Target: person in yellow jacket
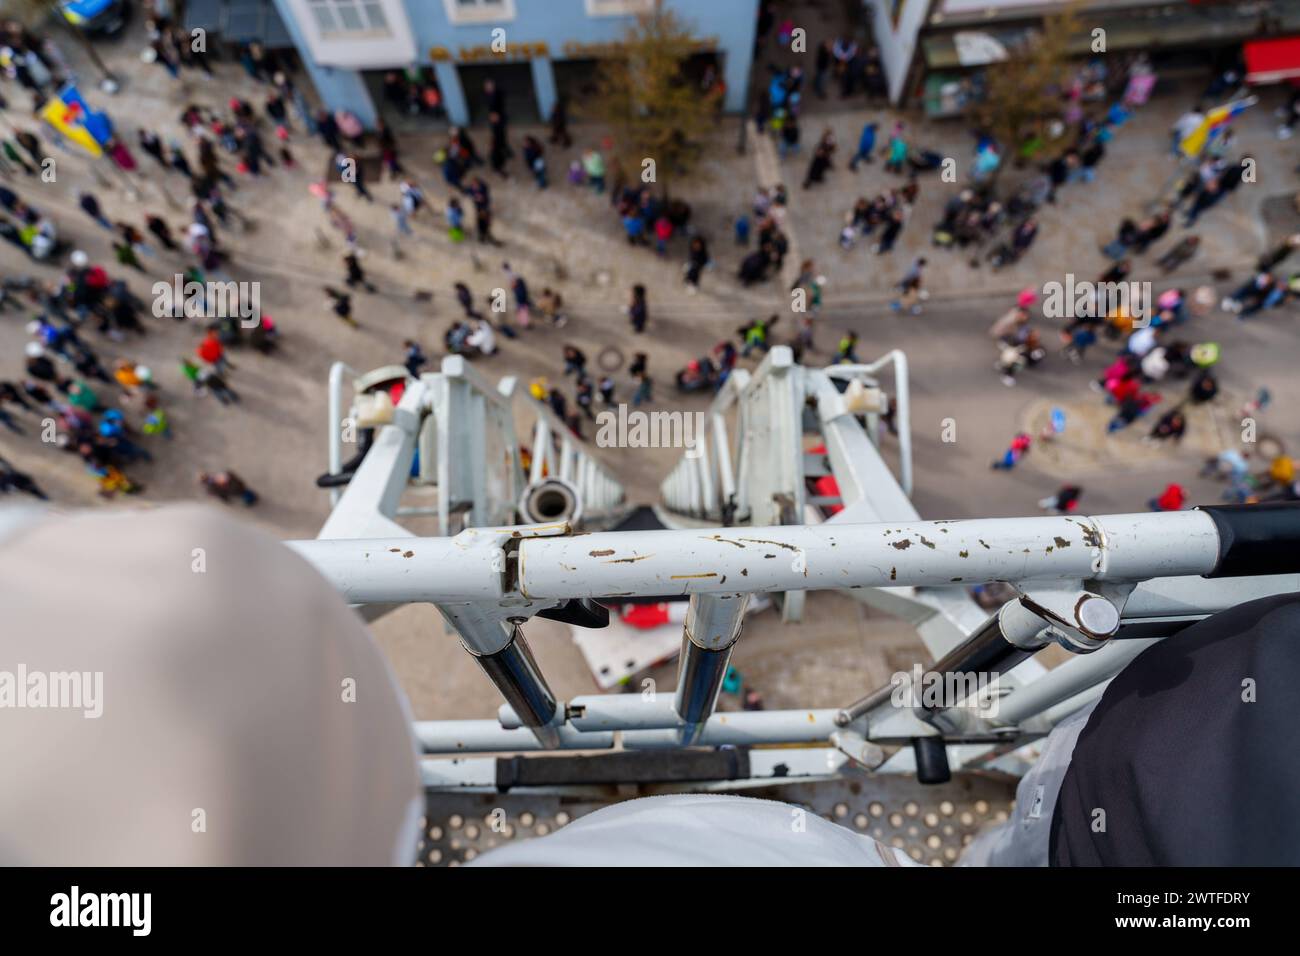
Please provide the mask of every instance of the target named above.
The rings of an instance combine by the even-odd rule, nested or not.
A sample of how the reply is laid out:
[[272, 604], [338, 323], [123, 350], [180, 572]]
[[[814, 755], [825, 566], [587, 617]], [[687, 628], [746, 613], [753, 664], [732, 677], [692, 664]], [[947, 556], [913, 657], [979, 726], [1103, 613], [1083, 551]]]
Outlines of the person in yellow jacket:
[[1290, 486], [1296, 479], [1296, 472], [1295, 461], [1289, 455], [1280, 454], [1271, 461], [1268, 471], [1268, 476], [1273, 483], [1282, 486]]

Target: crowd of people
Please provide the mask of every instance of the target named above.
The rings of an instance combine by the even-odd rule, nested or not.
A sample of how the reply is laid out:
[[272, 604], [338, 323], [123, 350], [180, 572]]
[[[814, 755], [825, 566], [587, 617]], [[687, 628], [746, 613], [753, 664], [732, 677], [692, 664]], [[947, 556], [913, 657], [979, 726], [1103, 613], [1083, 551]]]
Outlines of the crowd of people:
[[[1202, 127], [1211, 97], [1220, 102], [1237, 94], [1241, 75], [1230, 70], [1219, 73], [1199, 105], [1187, 111], [1172, 128], [1171, 187], [1139, 216], [1125, 217], [1102, 252], [1110, 264], [1089, 284], [1091, 298], [1081, 298], [1063, 313], [1037, 314], [1044, 307], [1035, 288], [1023, 289], [1012, 306], [988, 327], [996, 355], [993, 366], [1004, 384], [1013, 387], [1024, 370], [1056, 362], [1045, 338], [1059, 336], [1062, 358], [1079, 366], [1094, 348], [1109, 353], [1091, 384], [1108, 406], [1107, 436], [1150, 420], [1142, 441], [1157, 446], [1181, 442], [1198, 407], [1221, 401], [1220, 343], [1201, 340], [1188, 328], [1211, 314], [1217, 301], [1213, 286], [1184, 287], [1138, 280], [1172, 272], [1196, 255], [1201, 240], [1194, 234], [1171, 237], [1173, 229], [1192, 230], [1203, 216], [1239, 187], [1254, 160], [1242, 150], [1232, 125], [1214, 131], [1195, 161], [1185, 158], [1184, 142]], [[934, 246], [967, 251], [973, 268], [987, 260], [995, 268], [1018, 260], [1030, 249], [1038, 233], [1037, 210], [1069, 185], [1093, 183], [1108, 144], [1149, 94], [1156, 78], [1144, 56], [1111, 75], [1100, 62], [1086, 64], [1062, 92], [1062, 115], [1047, 126], [1051, 134], [1019, 153], [1037, 168], [1003, 201], [988, 174], [1000, 165], [1001, 144], [979, 141], [972, 181], [949, 200], [932, 236]], [[1220, 311], [1244, 320], [1282, 306], [1300, 293], [1300, 273], [1280, 269], [1300, 241], [1295, 235], [1264, 255], [1248, 278], [1218, 303]], [[1270, 488], [1273, 497], [1300, 498], [1300, 486], [1287, 479], [1289, 457], [1279, 450], [1252, 475], [1244, 462], [1252, 455], [1231, 443], [1205, 473], [1227, 480], [1226, 501], [1254, 501]], [[1036, 436], [1021, 430], [991, 466], [996, 470], [1013, 470], [1037, 442], [1058, 441], [1066, 417], [1057, 408], [1053, 423]], [[1147, 503], [1156, 510], [1178, 510], [1187, 502], [1186, 482], [1170, 482]], [[1075, 508], [1083, 489], [1069, 484], [1039, 505], [1062, 514]], [[1103, 301], [1099, 290], [1134, 289], [1133, 300]], [[1139, 289], [1147, 290], [1150, 302], [1138, 302]], [[980, 153], [990, 155], [981, 177]], [[1053, 330], [1039, 327], [1060, 320]]]
[[[1152, 421], [1141, 442], [1154, 446], [1181, 444], [1196, 408], [1223, 402], [1220, 378], [1223, 349], [1217, 341], [1199, 341], [1187, 330], [1212, 316], [1217, 301], [1212, 285], [1190, 289], [1172, 285], [1153, 294], [1149, 303], [1135, 297], [1110, 301], [1101, 290], [1119, 288], [1130, 274], [1133, 262], [1127, 258], [1115, 261], [1088, 289], [1091, 296], [1078, 299], [1060, 329], [1061, 357], [1079, 366], [1093, 346], [1110, 353], [1090, 385], [1108, 406], [1107, 436], [1123, 431], [1143, 420]], [[1276, 438], [1266, 451], [1254, 452], [1232, 441], [1199, 474], [1226, 482], [1223, 499], [1237, 503], [1265, 500], [1300, 500], [1292, 460]], [[1005, 385], [1016, 385], [1018, 373], [1052, 359], [1037, 324], [1060, 316], [1034, 316], [1040, 305], [1037, 289], [1023, 289], [1012, 306], [987, 330], [998, 352], [994, 366]], [[1300, 273], [1280, 282], [1274, 272], [1300, 243], [1297, 233], [1261, 257], [1251, 278], [1217, 304], [1221, 312], [1244, 318], [1288, 301], [1300, 286]], [[995, 470], [1012, 470], [1037, 441], [1054, 442], [1064, 429], [1064, 414], [1057, 409], [1052, 423], [1038, 436], [1020, 431], [1002, 455], [991, 463]], [[1168, 215], [1158, 214], [1126, 232], [1123, 251], [1137, 257], [1168, 226]], [[1187, 500], [1185, 483], [1172, 482], [1147, 503], [1155, 510], [1179, 510]], [[1238, 411], [1246, 421], [1269, 403], [1268, 389], [1260, 387], [1257, 397]], [[1082, 491], [1073, 485], [1068, 507], [1045, 500], [1042, 506], [1062, 513], [1071, 509]], [[1250, 458], [1262, 459], [1252, 471]]]
[[[453, 248], [473, 235], [479, 246], [499, 247], [493, 187], [520, 173], [539, 191], [551, 188], [547, 153], [565, 151], [569, 186], [607, 199], [627, 243], [662, 257], [681, 256], [685, 289], [692, 294], [715, 265], [708, 235], [694, 223], [691, 206], [628, 174], [609, 139], [574, 151], [563, 98], [550, 117], [549, 137], [513, 133], [505, 90], [491, 77], [482, 83], [486, 144], [467, 128], [452, 126], [432, 157], [444, 192], [409, 168], [398, 137], [381, 118], [369, 133], [351, 114], [311, 110], [282, 63], [255, 43], [238, 52], [258, 95], [228, 97], [223, 107], [187, 102], [176, 123], [180, 136], [139, 128], [131, 145], [116, 138], [106, 151], [121, 173], [187, 189], [188, 221], [179, 227], [164, 210], [145, 206], [136, 221], [115, 221], [95, 182], [77, 191], [77, 205], [111, 250], [116, 268], [60, 239], [56, 216], [38, 210], [11, 180], [38, 176], [47, 148], [34, 129], [19, 128], [3, 142], [0, 235], [39, 262], [69, 260], [59, 283], [37, 289], [5, 289], [0, 304], [31, 298], [36, 312], [26, 375], [6, 382], [0, 400], [6, 428], [29, 431], [28, 413], [53, 413], [66, 448], [79, 452], [109, 495], [141, 486], [125, 473], [148, 465], [152, 437], [171, 435], [163, 403], [180, 401], [129, 355], [127, 343], [150, 328], [144, 304], [130, 292], [125, 270], [149, 276], [165, 263], [199, 286], [237, 274], [245, 217], [235, 197], [255, 180], [298, 173], [301, 136], [315, 137], [329, 158], [330, 175], [308, 179], [324, 220], [343, 242], [339, 282], [325, 286], [324, 312], [355, 329], [370, 325], [368, 297], [389, 292], [366, 268], [375, 252], [339, 194], [369, 206], [386, 193], [396, 259], [436, 221]], [[972, 264], [1009, 265], [1031, 252], [1039, 230], [1037, 211], [1064, 190], [1093, 184], [1111, 141], [1150, 94], [1151, 66], [1139, 57], [1116, 71], [1090, 61], [1061, 92], [1061, 109], [1034, 144], [1006, 144], [982, 133], [931, 237], [934, 247], [963, 250]], [[1153, 320], [1138, 324], [1122, 310], [1074, 317], [1057, 329], [1043, 329], [1029, 290], [991, 327], [997, 373], [1005, 384], [1054, 357], [1043, 338], [1060, 335], [1063, 359], [1080, 365], [1100, 342], [1116, 347], [1095, 382], [1114, 409], [1108, 428], [1115, 433], [1151, 416], [1150, 441], [1177, 441], [1187, 426], [1187, 410], [1216, 396], [1218, 347], [1181, 333], [1203, 290], [1163, 289]], [[754, 118], [786, 158], [808, 153], [803, 190], [822, 187], [840, 154], [849, 172], [877, 164], [900, 183], [857, 198], [845, 213], [837, 241], [846, 252], [867, 241], [875, 255], [892, 253], [918, 199], [921, 177], [942, 167], [942, 155], [915, 142], [908, 123], [867, 121], [851, 146], [841, 147], [829, 125], [806, 147], [800, 140], [805, 96], [884, 99], [879, 54], [871, 44], [843, 35], [816, 44], [805, 65], [769, 68]], [[1234, 131], [1215, 136], [1199, 162], [1182, 170], [1161, 206], [1120, 222], [1099, 283], [1121, 282], [1143, 271], [1170, 271], [1197, 253], [1197, 236], [1185, 235], [1164, 251], [1175, 227], [1192, 228], [1241, 183], [1244, 166]], [[507, 341], [565, 327], [570, 317], [560, 276], [538, 292], [505, 260], [500, 285], [486, 294], [459, 280], [451, 287], [463, 315], [446, 319], [440, 350], [477, 359], [491, 359]], [[804, 259], [787, 291], [799, 306], [747, 321], [731, 339], [692, 360], [673, 376], [681, 393], [721, 389], [739, 360], [758, 360], [780, 337], [800, 358], [818, 351], [813, 339], [827, 281], [812, 259]], [[194, 351], [179, 363], [195, 394], [233, 408], [241, 399], [231, 351], [246, 347], [273, 353], [280, 333], [269, 315], [248, 320], [201, 316]], [[793, 197], [780, 185], [759, 189], [733, 225], [739, 287], [755, 288], [783, 274], [792, 247], [787, 216]], [[539, 396], [577, 433], [596, 405], [629, 386], [634, 405], [653, 400], [646, 352], [635, 353], [625, 387], [606, 369], [590, 371], [580, 342], [569, 341], [560, 350], [573, 390], [542, 382]], [[67, 73], [55, 46], [28, 31], [6, 26], [5, 69], [39, 103]], [[1300, 290], [1300, 280], [1280, 270], [1291, 244], [1274, 252], [1219, 305], [1242, 320], [1279, 308]], [[410, 116], [442, 116], [442, 93], [427, 69], [386, 74], [384, 101]], [[184, 51], [176, 24], [155, 16], [147, 27], [150, 59], [172, 76], [210, 74], [209, 58]], [[927, 258], [914, 255], [897, 284], [894, 311], [921, 314]], [[645, 282], [630, 286], [624, 312], [633, 336], [652, 326]], [[858, 363], [859, 334], [850, 328], [826, 352], [834, 362]], [[429, 343], [405, 338], [403, 363], [413, 376], [430, 364]], [[790, 34], [764, 4], [759, 46]], [[1180, 143], [1204, 116], [1204, 102], [1180, 119], [1172, 135]], [[1012, 155], [1030, 174], [1009, 176]], [[222, 500], [257, 500], [227, 491]], [[1174, 382], [1185, 397], [1168, 400]], [[104, 347], [125, 354], [102, 358]]]
[[[1093, 184], [1111, 141], [1148, 97], [1157, 79], [1147, 58], [1137, 55], [1113, 72], [1099, 58], [1083, 65], [1061, 91], [1061, 110], [1030, 143], [999, 143], [984, 132], [977, 136], [967, 182], [947, 202], [932, 232], [932, 246], [962, 251], [973, 268], [987, 262], [996, 270], [1027, 255], [1039, 234], [1038, 210], [1069, 186]], [[1093, 384], [1114, 408], [1106, 430], [1115, 433], [1150, 413], [1158, 417], [1145, 439], [1155, 443], [1180, 440], [1187, 426], [1187, 410], [1217, 398], [1219, 345], [1193, 341], [1177, 333], [1190, 314], [1205, 315], [1214, 300], [1213, 287], [1203, 286], [1192, 292], [1175, 286], [1160, 291], [1145, 322], [1121, 308], [1084, 309], [1048, 335], [1060, 335], [1064, 358], [1077, 365], [1098, 341], [1112, 342], [1119, 350]], [[1240, 150], [1237, 134], [1230, 126], [1213, 132], [1197, 162], [1183, 161], [1173, 172], [1170, 194], [1139, 217], [1125, 219], [1103, 251], [1112, 263], [1095, 281], [1099, 288], [1128, 280], [1137, 259], [1165, 242], [1176, 217], [1187, 230], [1242, 184], [1254, 160]], [[864, 238], [877, 236], [870, 249], [879, 254], [891, 252], [918, 194], [918, 176], [941, 166], [942, 156], [908, 144], [904, 123], [898, 121], [886, 138], [873, 120], [863, 126], [848, 165], [849, 172], [880, 160], [885, 170], [906, 177], [905, 186], [855, 201], [839, 232], [839, 247], [849, 252]], [[997, 350], [994, 366], [1005, 384], [1014, 386], [1020, 373], [1051, 358], [1033, 314], [1038, 294], [1029, 288], [988, 330]], [[1280, 307], [1300, 293], [1300, 273], [1286, 274], [1278, 268], [1300, 241], [1297, 235], [1262, 257], [1255, 272], [1221, 301], [1220, 309], [1243, 320]], [[774, 138], [781, 158], [801, 152], [800, 109], [804, 78], [801, 67], [772, 68], [755, 117], [760, 129]], [[1181, 117], [1170, 134], [1181, 161], [1184, 141], [1202, 126], [1209, 105], [1238, 95], [1241, 74], [1230, 69], [1218, 73], [1200, 103]], [[1148, 269], [1166, 274], [1188, 262], [1199, 250], [1200, 237], [1187, 233], [1155, 255]], [[829, 126], [814, 147], [803, 183], [804, 189], [825, 182], [838, 146]], [[919, 313], [924, 258], [917, 258], [899, 283], [894, 310]], [[743, 356], [768, 347], [773, 318], [752, 321], [740, 330]], [[1011, 469], [1030, 449], [1035, 437], [1021, 432], [993, 467]], [[1151, 501], [1154, 508], [1182, 507], [1183, 488], [1173, 483]], [[837, 348], [836, 361], [856, 361], [857, 333], [848, 330]], [[1030, 174], [999, 177], [1004, 155], [1012, 153]], [[686, 377], [693, 382], [710, 381], [708, 359], [691, 363]], [[818, 52], [818, 92], [822, 91], [827, 48], [845, 46], [839, 39]], [[1293, 96], [1278, 134], [1285, 138], [1298, 113]], [[1071, 509], [1081, 489], [1068, 486], [1058, 510]], [[1182, 396], [1166, 400], [1154, 386], [1176, 384]], [[1249, 500], [1238, 481], [1226, 495], [1234, 500]], [[1294, 497], [1297, 489], [1289, 483], [1279, 494]]]
[[[147, 309], [125, 283], [79, 249], [70, 255], [68, 266], [55, 282], [32, 284], [20, 294], [31, 315], [20, 377], [0, 381], [0, 421], [12, 432], [78, 456], [104, 498], [141, 491], [143, 484], [134, 474], [136, 467], [152, 462], [158, 444], [173, 438], [167, 406], [181, 397], [160, 384], [152, 369], [130, 355], [129, 342], [149, 334]], [[243, 344], [267, 354], [275, 347], [276, 329], [269, 316], [259, 315], [248, 325], [226, 316], [206, 322], [192, 358], [181, 356], [179, 368], [197, 395], [212, 394], [223, 406], [240, 400], [225, 378], [234, 368], [226, 348]], [[183, 302], [169, 316], [180, 323], [190, 320]], [[106, 348], [120, 353], [109, 361], [103, 353]], [[104, 340], [104, 346], [91, 343], [92, 332]], [[203, 318], [201, 303], [189, 311]]]
[[[210, 279], [230, 280], [231, 252], [219, 235], [245, 226], [246, 219], [226, 196], [238, 190], [236, 175], [259, 178], [278, 166], [291, 171], [296, 165], [287, 144], [295, 130], [316, 130], [303, 98], [270, 54], [251, 43], [239, 55], [246, 72], [267, 88], [260, 108], [233, 96], [223, 110], [188, 103], [176, 119], [183, 136], [167, 140], [148, 127], [135, 130], [140, 159], [116, 129], [104, 151], [132, 190], [143, 192], [132, 182], [152, 181], [171, 208], [145, 206], [134, 221], [112, 219], [98, 191], [107, 185], [100, 176], [75, 191], [75, 206], [103, 232], [102, 243], [114, 262], [106, 264], [94, 250], [102, 241], [94, 238], [77, 248], [59, 237], [58, 216], [43, 212], [28, 198], [46, 181], [39, 178], [55, 148], [69, 151], [56, 135], [44, 142], [34, 127], [16, 126], [15, 139], [33, 160], [0, 169], [7, 174], [25, 173], [25, 184], [0, 184], [0, 233], [35, 261], [60, 267], [56, 278], [42, 282], [27, 276], [5, 276], [6, 303], [30, 316], [21, 368], [0, 381], [0, 421], [10, 432], [78, 457], [103, 498], [139, 493], [145, 486], [139, 476], [174, 433], [169, 408], [184, 400], [184, 394], [164, 384], [153, 369], [133, 355], [131, 343], [147, 335], [156, 320], [168, 318], [193, 328], [194, 353], [178, 357], [179, 371], [195, 397], [210, 395], [221, 405], [233, 405], [241, 399], [228, 380], [235, 368], [228, 351], [243, 347], [270, 355], [280, 336], [275, 322], [243, 294], [219, 310], [204, 299]], [[11, 23], [3, 25], [9, 76], [31, 92], [35, 109], [72, 75], [52, 42]], [[209, 59], [195, 51], [176, 23], [158, 16], [147, 21], [147, 61], [161, 65], [175, 78], [183, 66], [211, 76]], [[198, 487], [222, 500], [253, 504], [258, 496], [231, 470], [200, 473]], [[130, 270], [186, 291], [180, 298], [155, 296], [152, 308], [136, 294], [122, 270]], [[3, 488], [45, 496], [34, 481], [5, 461]], [[188, 222], [177, 227], [168, 218], [177, 205], [187, 210]], [[177, 200], [169, 186], [188, 188], [189, 198]], [[266, 128], [280, 143], [274, 153], [266, 144]]]

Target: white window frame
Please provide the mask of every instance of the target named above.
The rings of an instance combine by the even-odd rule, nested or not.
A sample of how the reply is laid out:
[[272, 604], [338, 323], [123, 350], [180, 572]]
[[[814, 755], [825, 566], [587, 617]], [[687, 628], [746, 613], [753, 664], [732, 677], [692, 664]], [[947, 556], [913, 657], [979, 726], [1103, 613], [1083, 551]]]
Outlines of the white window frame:
[[[393, 28], [389, 14], [382, 0], [304, 0], [313, 25], [323, 40], [332, 41], [343, 39], [368, 39], [387, 38], [393, 36]], [[379, 7], [385, 20], [385, 26], [381, 28], [368, 27], [361, 29], [350, 29], [344, 26], [342, 19], [338, 13], [338, 7], [344, 4], [356, 7], [359, 15], [368, 19], [365, 9], [368, 2]], [[316, 8], [322, 6], [329, 9], [340, 28], [328, 32], [323, 29], [315, 13]]]
[[300, 29], [311, 56], [320, 66], [350, 69], [392, 69], [415, 61], [417, 57], [414, 35], [402, 0], [370, 0], [381, 7], [387, 26], [386, 31], [370, 28], [360, 31], [336, 30], [324, 33], [307, 0], [283, 0]]
[[601, 17], [632, 16], [653, 11], [654, 7], [654, 0], [585, 0], [585, 6], [588, 17]]
[[449, 23], [454, 26], [478, 24], [511, 22], [516, 18], [515, 0], [502, 0], [499, 10], [492, 8], [482, 8], [480, 0], [475, 0], [477, 9], [467, 9], [454, 0], [443, 0], [446, 16]]

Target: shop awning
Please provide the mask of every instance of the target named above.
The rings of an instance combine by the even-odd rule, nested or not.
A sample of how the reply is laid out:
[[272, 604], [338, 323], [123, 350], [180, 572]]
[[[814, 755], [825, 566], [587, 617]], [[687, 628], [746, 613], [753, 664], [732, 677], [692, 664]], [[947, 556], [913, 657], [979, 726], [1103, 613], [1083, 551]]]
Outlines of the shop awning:
[[[1300, 57], [1293, 46], [1300, 41], [1300, 3], [1275, 4], [1279, 30], [1292, 34], [1286, 38], [1254, 40], [1258, 32], [1258, 17], [1244, 15], [1235, 5], [1191, 6], [1164, 5], [1146, 10], [1124, 12], [1098, 4], [1088, 6], [1094, 17], [1088, 26], [1104, 28], [1108, 51], [1144, 50], [1152, 53], [1175, 50], [1204, 49], [1244, 44], [1249, 72], [1254, 73], [1249, 50], [1258, 45], [1270, 57], [1284, 58], [1288, 72], [1248, 77], [1252, 83], [1275, 82], [1300, 75]], [[1013, 52], [1030, 28], [1008, 16], [1007, 22], [992, 20], [983, 24], [961, 26], [946, 20], [942, 25], [927, 27], [918, 41], [929, 70], [956, 70], [979, 64], [968, 61], [981, 58], [981, 48], [992, 49], [985, 36]], [[1070, 56], [1092, 57], [1090, 30], [1076, 34], [1066, 49]], [[962, 39], [972, 49], [962, 50], [955, 34], [962, 30], [976, 40]]]
[[1247, 71], [1246, 80], [1252, 84], [1265, 84], [1300, 78], [1300, 36], [1246, 42], [1243, 49]]

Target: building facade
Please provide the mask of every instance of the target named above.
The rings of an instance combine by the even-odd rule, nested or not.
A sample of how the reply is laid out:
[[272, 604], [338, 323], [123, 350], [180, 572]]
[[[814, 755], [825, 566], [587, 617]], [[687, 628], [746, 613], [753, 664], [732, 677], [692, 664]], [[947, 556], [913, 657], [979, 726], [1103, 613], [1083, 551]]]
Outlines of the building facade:
[[[613, 54], [637, 14], [652, 9], [656, 0], [273, 0], [323, 101], [330, 109], [351, 111], [369, 127], [386, 107], [384, 91], [394, 71], [418, 71], [435, 79], [439, 106], [450, 122], [461, 125], [484, 119], [483, 81], [490, 76], [507, 94], [512, 119], [547, 119], [558, 98], [588, 86], [598, 60]], [[730, 111], [743, 110], [753, 52], [758, 0], [660, 0], [679, 16], [701, 41], [701, 53], [726, 87], [725, 106]]]
[[[1044, 18], [1072, 6], [1070, 0], [863, 0], [867, 19], [878, 44], [892, 103], [926, 102], [927, 111], [939, 116], [952, 111], [941, 105], [946, 88], [960, 89], [963, 78], [1005, 57], [1027, 33], [1040, 28]], [[1094, 30], [1104, 30], [1107, 52], [1144, 51], [1156, 61], [1209, 64], [1221, 50], [1237, 47], [1253, 37], [1300, 32], [1300, 0], [1085, 0], [1073, 5], [1084, 31], [1073, 53], [1086, 57]]]

